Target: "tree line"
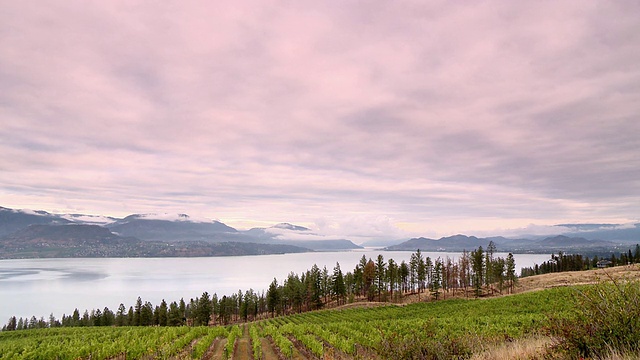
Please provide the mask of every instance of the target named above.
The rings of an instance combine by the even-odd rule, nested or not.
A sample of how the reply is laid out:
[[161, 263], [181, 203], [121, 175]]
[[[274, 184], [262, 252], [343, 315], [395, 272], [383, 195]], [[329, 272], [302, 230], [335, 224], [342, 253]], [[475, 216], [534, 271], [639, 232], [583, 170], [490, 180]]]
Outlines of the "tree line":
[[77, 308], [69, 315], [64, 315], [58, 320], [51, 314], [48, 320], [34, 317], [27, 319], [12, 317], [2, 330], [17, 330], [50, 327], [97, 326], [166, 326], [226, 324], [320, 309], [327, 306], [337, 306], [356, 301], [400, 302], [407, 295], [417, 295], [420, 300], [432, 299], [437, 300], [455, 294], [478, 297], [490, 292], [512, 292], [517, 279], [514, 257], [510, 252], [506, 258], [495, 257], [496, 248], [492, 241], [485, 251], [482, 247], [470, 252], [464, 251], [458, 259], [424, 257], [420, 250], [413, 253], [408, 262], [397, 262], [391, 258], [386, 261], [381, 253], [374, 260], [364, 255], [352, 271], [343, 272], [338, 262], [330, 272], [326, 266], [321, 269], [315, 264], [308, 270], [300, 274], [292, 273], [280, 282], [274, 278], [265, 291], [259, 293], [251, 289], [220, 297], [205, 292], [199, 297], [186, 302], [182, 299], [168, 303], [164, 300], [157, 306], [138, 297], [136, 303], [128, 308], [122, 303], [115, 312], [107, 308], [81, 312]]
[[532, 267], [521, 268], [520, 277], [524, 277], [549, 273], [569, 271], [577, 271], [593, 269], [598, 267], [598, 263], [603, 260], [609, 261], [605, 266], [614, 266], [640, 263], [640, 245], [636, 244], [633, 254], [630, 248], [627, 252], [622, 252], [617, 257], [615, 253], [605, 255], [601, 254], [590, 257], [582, 254], [565, 254], [559, 251], [558, 255], [552, 254], [550, 260], [546, 261], [539, 265], [537, 264]]

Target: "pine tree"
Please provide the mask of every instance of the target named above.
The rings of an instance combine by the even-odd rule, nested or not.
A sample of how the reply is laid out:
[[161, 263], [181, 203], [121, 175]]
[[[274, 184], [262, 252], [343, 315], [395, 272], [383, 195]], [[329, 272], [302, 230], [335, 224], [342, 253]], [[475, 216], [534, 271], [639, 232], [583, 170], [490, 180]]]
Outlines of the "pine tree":
[[17, 320], [15, 316], [11, 316], [6, 326], [6, 330], [9, 331], [13, 331], [17, 329]]
[[432, 284], [431, 288], [432, 288], [431, 294], [435, 300], [438, 300], [439, 296], [439, 292], [441, 287], [442, 277], [442, 272], [443, 266], [442, 261], [439, 257], [435, 262], [434, 268], [432, 276]]
[[338, 304], [339, 305], [343, 303], [347, 293], [343, 274], [340, 268], [339, 262], [337, 263], [333, 270], [332, 283], [332, 291], [335, 297]]
[[272, 315], [272, 317], [275, 317], [276, 311], [278, 307], [280, 300], [280, 295], [278, 289], [278, 285], [277, 280], [275, 277], [269, 286], [267, 293], [267, 306], [269, 311]]
[[122, 302], [119, 306], [116, 314], [115, 323], [116, 326], [124, 326], [128, 325], [127, 316], [125, 305]]
[[158, 325], [161, 326], [167, 326], [168, 324], [168, 309], [166, 301], [163, 298], [162, 300], [158, 310]]
[[143, 305], [141, 297], [138, 297], [136, 301], [135, 310], [134, 309], [133, 323], [130, 325], [137, 326], [141, 326], [142, 323], [141, 316]]
[[385, 286], [386, 264], [384, 261], [383, 255], [379, 254], [375, 266], [376, 284], [378, 296], [378, 301], [381, 302], [381, 294]]
[[198, 325], [207, 326], [209, 322], [211, 315], [212, 311], [211, 306], [211, 301], [208, 292], [204, 292], [199, 299], [198, 304], [197, 313], [195, 317], [195, 325], [198, 326]]
[[510, 293], [513, 293], [515, 283], [517, 279], [516, 273], [515, 270], [515, 262], [514, 257], [512, 253], [507, 254], [506, 265], [506, 274]]
[[480, 246], [479, 248], [471, 253], [472, 268], [473, 274], [472, 274], [474, 290], [475, 290], [475, 296], [478, 297], [482, 294], [483, 276], [485, 268], [483, 248]]

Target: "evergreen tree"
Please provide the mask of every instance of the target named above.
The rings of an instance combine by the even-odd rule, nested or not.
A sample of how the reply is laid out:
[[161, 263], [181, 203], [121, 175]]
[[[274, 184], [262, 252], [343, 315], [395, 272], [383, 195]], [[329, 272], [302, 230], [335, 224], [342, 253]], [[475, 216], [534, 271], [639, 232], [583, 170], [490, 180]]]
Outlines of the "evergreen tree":
[[104, 325], [102, 323], [103, 318], [102, 317], [102, 311], [99, 309], [96, 310], [92, 310], [91, 314], [92, 324], [94, 326], [100, 326]]
[[208, 326], [212, 311], [211, 305], [211, 301], [208, 293], [204, 292], [199, 299], [198, 304], [197, 313], [195, 317], [195, 325], [197, 326], [201, 325], [204, 326]]
[[158, 309], [158, 325], [161, 326], [167, 326], [168, 324], [168, 309], [166, 301], [163, 298]]
[[13, 317], [10, 317], [8, 322], [6, 326], [6, 330], [9, 331], [13, 331], [17, 329], [17, 324], [18, 324], [17, 320], [15, 316], [11, 316]]
[[78, 309], [76, 308], [73, 313], [72, 316], [72, 325], [70, 326], [80, 326], [80, 314]]
[[409, 276], [410, 272], [409, 267], [405, 261], [403, 260], [400, 265], [399, 270], [400, 281], [402, 285], [402, 292], [406, 292], [408, 291], [409, 283]]
[[170, 303], [167, 317], [167, 321], [169, 326], [179, 326], [183, 324], [182, 322], [183, 314], [180, 310], [178, 304], [174, 301]]
[[398, 267], [396, 262], [391, 258], [388, 260], [387, 269], [387, 278], [389, 282], [389, 287], [391, 300], [393, 301], [394, 297], [394, 290], [396, 289], [398, 280]]
[[278, 285], [277, 280], [275, 277], [269, 286], [267, 293], [267, 306], [269, 311], [272, 315], [272, 317], [275, 317], [276, 311], [278, 307], [280, 300], [280, 295], [278, 289]]
[[115, 324], [117, 326], [124, 326], [128, 325], [127, 316], [125, 305], [121, 303], [118, 308], [117, 313], [116, 311]]
[[324, 298], [324, 303], [328, 303], [328, 297], [330, 294], [330, 290], [331, 280], [326, 266], [324, 266], [322, 271], [321, 274], [321, 291]]
[[431, 294], [436, 301], [439, 297], [439, 292], [441, 287], [442, 277], [442, 272], [443, 266], [442, 261], [439, 257], [435, 262], [434, 269], [432, 275], [432, 279]]
[[516, 270], [514, 257], [512, 253], [507, 254], [506, 265], [506, 271], [507, 283], [509, 290], [510, 293], [513, 293], [515, 283], [517, 279], [516, 273], [515, 268]]
[[[85, 312], [84, 312], [81, 320], [80, 321], [80, 326], [89, 326], [91, 323], [89, 313], [86, 309]], [[31, 318], [35, 320], [35, 317]]]
[[137, 297], [136, 303], [134, 311], [133, 321], [132, 325], [135, 326], [141, 326], [142, 324], [142, 319], [141, 317], [143, 305], [141, 297]]
[[481, 246], [476, 250], [471, 252], [472, 269], [473, 273], [472, 275], [474, 288], [476, 297], [480, 296], [482, 292], [483, 276], [485, 268], [484, 259], [484, 252]]
[[136, 321], [135, 316], [135, 312], [132, 305], [130, 307], [127, 313], [127, 322], [126, 320], [127, 326], [137, 326], [135, 325]]
[[323, 304], [322, 300], [321, 279], [321, 274], [320, 270], [315, 263], [307, 274], [306, 279], [306, 284], [308, 302], [310, 309], [314, 309], [313, 310], [321, 308]]
[[139, 325], [142, 326], [148, 326], [152, 325], [153, 321], [153, 305], [149, 302], [148, 301], [141, 307], [140, 314], [140, 320]]
[[365, 267], [363, 272], [364, 286], [364, 291], [369, 301], [374, 301], [375, 291], [374, 282], [376, 275], [375, 265], [373, 261], [369, 259]]
[[336, 262], [336, 265], [333, 270], [332, 285], [332, 292], [335, 297], [338, 304], [339, 305], [343, 303], [347, 292], [346, 288], [343, 274], [340, 268], [340, 264]]
[[382, 255], [379, 254], [375, 265], [376, 287], [377, 287], [378, 299], [379, 303], [381, 300], [381, 294], [385, 286], [386, 264]]

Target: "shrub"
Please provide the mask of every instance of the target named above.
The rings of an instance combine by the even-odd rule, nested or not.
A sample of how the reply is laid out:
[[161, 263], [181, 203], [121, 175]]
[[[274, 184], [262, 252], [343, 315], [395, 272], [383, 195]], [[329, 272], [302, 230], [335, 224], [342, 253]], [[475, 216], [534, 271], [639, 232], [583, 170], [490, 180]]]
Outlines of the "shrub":
[[602, 282], [597, 285], [579, 288], [576, 294], [576, 314], [567, 318], [552, 318], [550, 328], [551, 335], [559, 337], [558, 349], [572, 357], [602, 357], [612, 353], [638, 353], [640, 349], [640, 281], [618, 281], [611, 279], [611, 282]]

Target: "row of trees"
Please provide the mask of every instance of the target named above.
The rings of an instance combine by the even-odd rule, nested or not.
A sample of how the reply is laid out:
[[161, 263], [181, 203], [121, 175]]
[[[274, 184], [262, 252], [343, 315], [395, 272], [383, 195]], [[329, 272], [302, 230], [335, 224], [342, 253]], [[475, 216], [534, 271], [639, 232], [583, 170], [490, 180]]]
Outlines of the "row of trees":
[[481, 296], [487, 291], [495, 292], [512, 291], [517, 278], [515, 272], [515, 263], [512, 253], [505, 259], [494, 256], [496, 246], [491, 242], [485, 252], [481, 247], [469, 253], [465, 251], [456, 261], [448, 257], [433, 259], [423, 256], [419, 250], [412, 254], [408, 263], [404, 261], [397, 263], [394, 259], [385, 260], [382, 254], [374, 260], [363, 256], [353, 270], [345, 273], [337, 262], [331, 273], [325, 266], [321, 269], [316, 265], [299, 275], [292, 272], [280, 283], [275, 277], [265, 292], [257, 293], [252, 289], [220, 298], [215, 293], [211, 297], [206, 291], [199, 297], [186, 302], [182, 299], [168, 304], [164, 301], [155, 306], [139, 297], [134, 305], [127, 308], [122, 303], [114, 313], [108, 308], [86, 311], [81, 315], [77, 308], [69, 315], [63, 315], [59, 321], [52, 314], [49, 320], [25, 319], [12, 317], [3, 330], [14, 330], [44, 327], [69, 326], [167, 326], [225, 324], [240, 321], [249, 321], [266, 317], [315, 310], [328, 305], [340, 305], [360, 299], [371, 301], [400, 301], [403, 296], [414, 294], [438, 299], [457, 292], [469, 295]]
[[636, 245], [634, 253], [630, 249], [626, 252], [621, 252], [618, 257], [614, 252], [609, 255], [595, 255], [591, 257], [580, 254], [565, 254], [559, 251], [558, 255], [552, 254], [551, 259], [542, 263], [542, 264], [531, 267], [522, 268], [520, 277], [524, 277], [549, 273], [569, 271], [577, 271], [593, 269], [597, 267], [599, 261], [604, 260], [610, 261], [610, 266], [625, 265], [635, 263], [640, 263], [640, 245]]

